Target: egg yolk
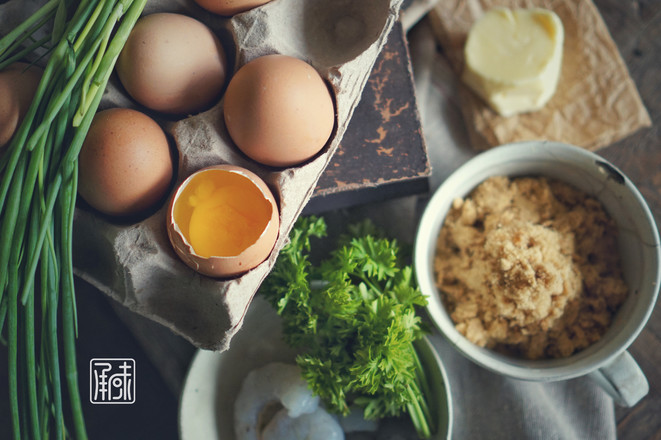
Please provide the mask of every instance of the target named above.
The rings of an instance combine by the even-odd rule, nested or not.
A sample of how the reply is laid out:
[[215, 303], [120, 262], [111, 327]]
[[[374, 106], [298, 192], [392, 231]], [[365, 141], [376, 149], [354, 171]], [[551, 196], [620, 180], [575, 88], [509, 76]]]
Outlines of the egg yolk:
[[224, 170], [209, 170], [198, 175], [185, 187], [178, 199], [174, 211], [175, 220], [196, 254], [206, 258], [228, 256], [236, 256], [256, 242], [270, 221], [272, 213], [272, 206], [257, 186], [248, 178], [238, 173]]

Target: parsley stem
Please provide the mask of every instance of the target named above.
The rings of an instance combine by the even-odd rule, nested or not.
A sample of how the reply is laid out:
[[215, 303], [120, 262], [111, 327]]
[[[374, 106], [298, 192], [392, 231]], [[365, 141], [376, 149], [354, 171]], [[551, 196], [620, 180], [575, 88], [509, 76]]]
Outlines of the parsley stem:
[[354, 275], [357, 275], [359, 279], [367, 285], [371, 290], [375, 292], [380, 296], [384, 294], [382, 290], [368, 278], [362, 273], [357, 273]]
[[329, 282], [325, 280], [310, 280], [310, 289], [313, 290], [322, 290], [328, 286]]
[[414, 358], [415, 365], [415, 369], [417, 380], [417, 382], [422, 393], [422, 396], [427, 397], [432, 395], [432, 392], [429, 386], [429, 381], [426, 374], [424, 367], [418, 355], [417, 349], [414, 344], [413, 350], [412, 350]]
[[407, 389], [411, 402], [407, 404], [408, 413], [419, 437], [427, 439], [432, 435], [423, 410], [420, 404], [421, 402], [418, 398], [419, 390], [415, 390], [411, 385]]

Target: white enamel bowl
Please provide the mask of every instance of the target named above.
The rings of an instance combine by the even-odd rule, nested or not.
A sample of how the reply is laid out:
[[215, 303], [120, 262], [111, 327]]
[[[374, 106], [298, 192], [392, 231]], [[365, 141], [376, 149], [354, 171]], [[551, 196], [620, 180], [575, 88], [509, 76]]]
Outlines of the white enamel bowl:
[[[273, 361], [293, 362], [295, 354], [283, 341], [281, 336], [280, 319], [267, 302], [257, 296], [253, 301], [249, 309], [242, 329], [234, 338], [228, 351], [221, 353], [200, 350], [196, 354], [189, 370], [180, 402], [179, 420], [180, 438], [184, 440], [234, 440], [233, 416], [234, 403], [242, 382], [246, 375], [252, 370]], [[433, 411], [437, 416], [439, 429], [433, 439], [438, 440], [451, 438], [452, 422], [452, 409], [450, 391], [445, 370], [441, 361], [430, 340], [424, 338], [419, 346], [421, 359], [427, 370], [435, 399]]]
[[[534, 141], [511, 144], [495, 148], [479, 154], [457, 169], [436, 191], [425, 208], [418, 229], [415, 246], [415, 271], [421, 290], [429, 298], [428, 313], [435, 325], [457, 350], [472, 361], [492, 371], [514, 378], [537, 381], [555, 381], [591, 374], [621, 405], [634, 405], [649, 389], [643, 373], [626, 350], [642, 330], [652, 311], [659, 292], [661, 258], [657, 225], [645, 201], [632, 182], [610, 163], [600, 156], [577, 147], [553, 142]], [[564, 181], [600, 200], [609, 214], [617, 223], [619, 232], [618, 243], [624, 277], [631, 293], [618, 312], [609, 330], [599, 342], [569, 358], [538, 361], [511, 358], [475, 345], [458, 332], [444, 307], [435, 282], [433, 263], [437, 238], [453, 199], [465, 196], [487, 178], [495, 175], [518, 176], [527, 175], [546, 176]]]

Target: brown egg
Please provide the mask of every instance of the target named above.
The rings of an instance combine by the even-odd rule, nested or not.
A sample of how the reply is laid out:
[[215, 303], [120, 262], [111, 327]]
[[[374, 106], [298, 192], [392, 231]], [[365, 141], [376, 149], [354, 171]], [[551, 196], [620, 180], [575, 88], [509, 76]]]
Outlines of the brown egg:
[[231, 16], [265, 4], [272, 0], [195, 0], [201, 7], [209, 11], [220, 15]]
[[261, 178], [247, 169], [232, 165], [218, 165], [203, 169], [189, 176], [177, 189], [170, 202], [167, 227], [168, 235], [177, 254], [188, 266], [200, 273], [208, 276], [225, 278], [239, 275], [257, 266], [268, 257], [277, 238], [279, 226], [279, 211], [273, 194]]
[[131, 109], [115, 108], [98, 112], [93, 120], [79, 156], [79, 181], [78, 190], [81, 197], [94, 208], [103, 213], [114, 216], [126, 216], [140, 214], [154, 207], [165, 196], [173, 177], [173, 164], [168, 141], [161, 127], [147, 115]]
[[256, 161], [273, 167], [287, 167], [302, 163], [316, 155], [324, 146], [332, 133], [335, 121], [335, 113], [333, 99], [323, 79], [311, 65], [297, 58], [281, 55], [269, 55], [254, 59], [240, 68], [231, 80], [225, 93], [224, 118], [230, 136], [239, 149]]
[[219, 100], [226, 78], [226, 54], [218, 38], [208, 27], [198, 20], [184, 15], [171, 13], [155, 13], [139, 19], [129, 37], [117, 61], [117, 72], [122, 84], [130, 95], [141, 104], [153, 110], [171, 114], [184, 114], [195, 113], [206, 109]]
[[20, 125], [26, 113], [30, 106], [43, 72], [39, 67], [17, 62], [12, 64], [0, 73], [0, 149], [7, 145]]

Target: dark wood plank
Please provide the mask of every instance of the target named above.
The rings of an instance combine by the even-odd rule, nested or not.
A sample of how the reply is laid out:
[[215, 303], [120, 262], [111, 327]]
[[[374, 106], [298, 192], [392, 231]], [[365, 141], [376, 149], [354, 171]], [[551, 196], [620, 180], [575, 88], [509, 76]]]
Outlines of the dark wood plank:
[[[627, 65], [653, 121], [653, 126], [643, 130], [599, 152], [615, 164], [634, 181], [647, 201], [658, 224], [661, 224], [661, 3], [657, 0], [624, 1], [616, 0], [595, 0]], [[658, 303], [646, 327], [629, 349], [647, 376], [650, 386], [650, 393], [634, 408], [617, 408], [618, 435], [621, 440], [661, 439], [661, 307]]]
[[431, 171], [415, 98], [413, 76], [405, 34], [401, 22], [394, 25], [386, 45], [378, 57], [350, 123], [337, 151], [319, 180], [312, 198], [304, 209], [306, 214], [320, 212], [424, 192], [429, 189], [428, 180]]
[[[661, 339], [651, 331], [646, 330], [639, 337], [629, 351], [635, 358], [646, 375], [650, 385], [650, 393], [637, 405], [633, 408], [616, 408], [616, 414], [618, 425], [618, 435], [620, 439], [636, 439], [661, 438], [661, 378], [658, 367], [661, 363]], [[661, 313], [658, 309], [653, 319], [657, 320], [661, 318]]]

